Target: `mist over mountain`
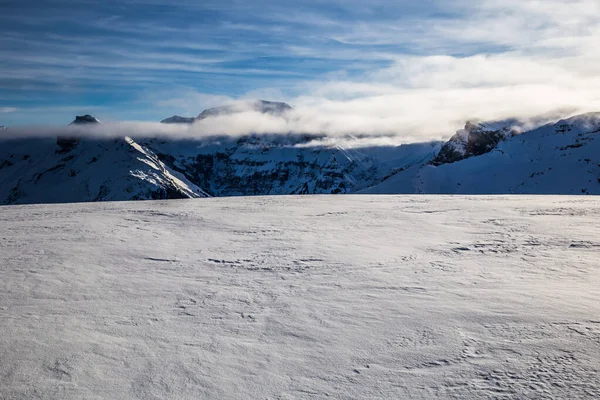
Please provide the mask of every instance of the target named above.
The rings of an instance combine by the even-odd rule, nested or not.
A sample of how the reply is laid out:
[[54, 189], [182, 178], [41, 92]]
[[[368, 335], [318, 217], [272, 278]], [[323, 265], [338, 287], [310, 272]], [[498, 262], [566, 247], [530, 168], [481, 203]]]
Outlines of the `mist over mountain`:
[[261, 100], [257, 100], [255, 101], [247, 101], [237, 102], [233, 104], [211, 108], [203, 111], [196, 117], [196, 120], [202, 120], [210, 117], [225, 116], [236, 114], [248, 111], [276, 116], [283, 116], [287, 112], [294, 109], [286, 103]]
[[19, 129], [3, 138], [0, 148], [0, 202], [4, 204], [182, 198], [213, 196], [239, 196], [305, 194], [392, 193], [497, 193], [600, 194], [600, 113], [586, 114], [529, 129], [531, 125], [517, 119], [487, 122], [469, 121], [446, 141], [431, 141], [397, 145], [392, 137], [368, 135], [333, 135], [305, 132], [259, 133], [234, 135], [207, 134], [195, 129], [202, 124], [226, 121], [248, 113], [264, 115], [274, 119], [285, 119], [295, 110], [285, 103], [257, 101], [206, 109], [196, 118], [171, 117], [156, 124], [104, 124], [92, 115], [77, 116], [68, 127], [54, 128], [35, 137], [18, 137]]

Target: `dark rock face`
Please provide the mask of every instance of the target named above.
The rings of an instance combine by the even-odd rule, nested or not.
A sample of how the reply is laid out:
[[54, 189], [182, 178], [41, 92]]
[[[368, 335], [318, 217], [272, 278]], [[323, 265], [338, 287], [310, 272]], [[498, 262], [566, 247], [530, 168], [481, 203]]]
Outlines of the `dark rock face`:
[[173, 116], [162, 120], [161, 123], [166, 124], [190, 124], [194, 122], [196, 118], [192, 117], [183, 117], [176, 115]]
[[514, 134], [510, 124], [503, 126], [469, 122], [466, 124], [464, 129], [460, 130], [443, 145], [438, 154], [431, 162], [432, 165], [439, 165], [451, 163], [490, 152], [501, 142]]
[[72, 137], [58, 137], [56, 143], [57, 143], [58, 149], [56, 150], [56, 154], [65, 154], [73, 150], [79, 144], [80, 140], [80, 138]]
[[75, 125], [93, 123], [99, 123], [100, 121], [94, 117], [88, 114], [81, 116], [76, 116], [75, 120], [69, 125]]
[[274, 102], [262, 100], [257, 101], [248, 103], [223, 106], [207, 109], [200, 113], [196, 119], [197, 120], [202, 120], [206, 118], [224, 115], [229, 115], [245, 111], [253, 111], [265, 114], [276, 115], [283, 115], [287, 112], [294, 109], [286, 103], [280, 102]]
[[386, 167], [352, 149], [341, 150], [334, 147], [298, 147], [306, 144], [311, 139], [303, 135], [287, 135], [277, 136], [249, 135], [239, 138], [224, 138], [213, 141], [205, 147], [200, 142], [181, 143], [180, 148], [198, 148], [197, 152], [192, 151], [179, 155], [180, 151], [174, 152], [167, 142], [164, 148], [159, 141], [149, 141], [144, 144], [153, 150], [162, 162], [181, 173], [191, 182], [200, 187], [212, 196], [236, 196], [302, 194], [328, 194], [347, 193], [377, 183], [382, 176], [389, 172]]
[[[80, 142], [80, 138], [71, 136], [59, 136], [56, 142], [59, 148], [56, 150], [56, 154], [64, 154], [69, 152], [73, 150]], [[88, 114], [81, 116], [76, 116], [75, 120], [69, 124], [69, 126], [74, 125], [97, 124], [101, 122], [94, 117]]]

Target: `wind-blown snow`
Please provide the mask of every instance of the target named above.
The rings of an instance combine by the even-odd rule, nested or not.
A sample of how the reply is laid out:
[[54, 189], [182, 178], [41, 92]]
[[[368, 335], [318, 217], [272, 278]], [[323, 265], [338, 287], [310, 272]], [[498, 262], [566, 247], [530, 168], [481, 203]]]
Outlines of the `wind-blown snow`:
[[120, 399], [275, 398], [590, 398], [599, 398], [600, 348], [600, 264], [600, 201], [592, 197], [551, 197], [308, 196], [237, 198], [158, 202], [72, 204], [0, 207], [0, 398]]

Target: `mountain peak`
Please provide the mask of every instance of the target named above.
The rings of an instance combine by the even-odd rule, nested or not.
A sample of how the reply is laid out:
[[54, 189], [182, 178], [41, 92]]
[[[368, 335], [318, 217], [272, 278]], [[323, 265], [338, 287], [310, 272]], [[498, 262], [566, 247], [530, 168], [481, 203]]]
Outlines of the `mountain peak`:
[[168, 124], [190, 124], [194, 122], [196, 118], [192, 117], [184, 117], [177, 115], [173, 116], [162, 120], [161, 123]]
[[73, 125], [93, 123], [100, 123], [100, 121], [96, 118], [88, 114], [81, 116], [76, 116], [75, 120], [68, 125]]
[[264, 113], [282, 114], [293, 109], [291, 106], [284, 102], [277, 102], [261, 100], [258, 100], [252, 103], [255, 110]]
[[507, 120], [488, 122], [475, 121], [471, 120], [467, 121], [464, 128], [459, 130], [443, 145], [438, 154], [430, 163], [434, 165], [439, 165], [456, 162], [470, 157], [484, 154], [491, 151], [502, 141], [519, 132], [522, 125], [518, 120], [514, 119]]

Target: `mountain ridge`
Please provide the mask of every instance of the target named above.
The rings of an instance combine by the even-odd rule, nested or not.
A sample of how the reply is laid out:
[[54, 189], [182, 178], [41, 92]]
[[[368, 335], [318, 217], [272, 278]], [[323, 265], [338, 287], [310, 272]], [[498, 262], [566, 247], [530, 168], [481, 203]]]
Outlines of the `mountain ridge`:
[[[4, 139], [0, 149], [0, 204], [187, 198], [204, 197], [304, 194], [347, 194], [351, 193], [388, 194], [414, 193], [433, 194], [600, 194], [600, 113], [589, 113], [565, 119], [522, 132], [522, 124], [515, 120], [488, 122], [470, 121], [446, 142], [415, 143], [398, 146], [376, 146], [350, 147], [339, 144], [328, 145], [323, 136], [301, 134], [227, 136], [171, 140], [164, 138], [129, 139], [107, 139], [60, 136], [55, 139]], [[100, 123], [94, 116], [86, 115], [76, 117], [77, 124]], [[290, 110], [282, 103], [268, 102], [277, 112]]]

